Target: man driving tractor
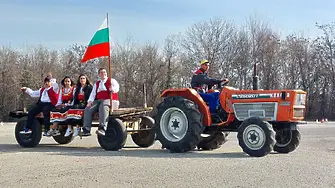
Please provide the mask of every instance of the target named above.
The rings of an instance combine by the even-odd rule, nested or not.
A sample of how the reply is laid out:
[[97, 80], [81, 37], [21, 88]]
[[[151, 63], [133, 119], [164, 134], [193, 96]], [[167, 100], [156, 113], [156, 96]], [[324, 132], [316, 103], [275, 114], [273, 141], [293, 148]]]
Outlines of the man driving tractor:
[[194, 74], [191, 81], [191, 87], [199, 92], [203, 93], [207, 93], [208, 90], [212, 88], [215, 84], [220, 84], [221, 82], [225, 82], [228, 80], [224, 79], [222, 80], [211, 78], [207, 74], [209, 66], [209, 62], [208, 60], [204, 60], [200, 62], [200, 67]]
[[207, 93], [214, 85], [219, 84], [222, 82], [226, 82], [229, 80], [225, 79], [221, 80], [212, 78], [209, 77], [207, 73], [209, 66], [209, 62], [208, 60], [204, 60], [200, 62], [200, 68], [196, 71], [192, 77], [191, 83], [191, 87], [197, 91], [199, 91], [198, 92], [205, 102], [207, 102], [210, 107], [211, 114], [215, 112], [218, 105], [218, 101], [216, 99], [218, 98], [219, 94], [218, 92], [208, 93]]

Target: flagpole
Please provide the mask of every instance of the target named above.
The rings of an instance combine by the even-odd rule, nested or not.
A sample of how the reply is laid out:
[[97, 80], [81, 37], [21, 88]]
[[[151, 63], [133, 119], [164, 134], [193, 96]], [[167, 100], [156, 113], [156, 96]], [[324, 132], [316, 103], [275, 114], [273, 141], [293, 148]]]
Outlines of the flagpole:
[[[109, 54], [108, 59], [109, 73], [108, 73], [111, 80], [111, 88], [112, 86], [112, 76], [111, 65], [111, 61], [110, 46], [110, 42], [108, 39], [109, 43]], [[112, 114], [113, 110], [113, 105], [112, 101], [113, 102], [112, 94], [111, 92], [110, 99], [110, 115]], [[109, 25], [108, 12], [107, 14], [107, 25], [108, 31], [109, 29]], [[110, 34], [110, 30], [108, 33], [108, 38], [110, 37], [109, 32]]]
[[[109, 69], [109, 73], [110, 77], [112, 77], [111, 70], [111, 62], [110, 51], [109, 54], [108, 59]], [[109, 25], [108, 12], [107, 15], [107, 27], [109, 30]], [[109, 47], [110, 45], [110, 40], [109, 42]], [[110, 36], [109, 34], [108, 38]]]

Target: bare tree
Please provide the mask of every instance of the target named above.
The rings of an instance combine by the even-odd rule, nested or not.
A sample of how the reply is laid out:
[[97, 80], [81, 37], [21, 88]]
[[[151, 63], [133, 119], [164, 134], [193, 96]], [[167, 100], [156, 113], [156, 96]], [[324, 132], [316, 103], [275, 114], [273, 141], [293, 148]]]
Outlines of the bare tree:
[[[218, 78], [226, 77], [230, 78], [230, 85], [241, 89], [250, 89], [252, 82], [253, 65], [257, 64], [258, 73], [260, 80], [260, 89], [302, 89], [308, 92], [307, 105], [307, 119], [326, 117], [330, 118], [335, 116], [335, 110], [331, 106], [335, 101], [335, 64], [334, 60], [335, 36], [335, 24], [316, 24], [317, 28], [323, 31], [322, 35], [314, 39], [310, 39], [296, 35], [289, 35], [283, 40], [279, 40], [280, 36], [266, 22], [250, 17], [247, 23], [239, 28], [223, 18], [215, 18], [192, 25], [182, 34], [168, 36], [162, 46], [152, 42], [142, 45], [136, 44], [130, 36], [124, 42], [115, 44], [111, 49], [112, 75], [120, 84], [121, 88], [119, 93], [120, 107], [134, 107], [143, 105], [143, 85], [146, 86], [147, 99], [148, 106], [155, 106], [160, 100], [160, 93], [167, 88], [190, 87], [190, 81], [201, 60], [208, 59], [211, 63], [209, 71], [210, 76]], [[0, 52], [0, 121], [7, 121], [9, 111], [21, 108], [37, 101], [20, 92], [20, 87], [26, 86], [36, 90], [42, 86], [45, 75], [50, 71], [59, 82], [65, 75], [69, 75], [75, 80], [82, 73], [86, 73], [93, 82], [97, 80], [97, 71], [99, 67], [109, 68], [107, 58], [99, 58], [84, 63], [80, 62], [87, 46], [73, 44], [68, 49], [61, 51], [50, 50], [43, 46], [39, 46], [23, 52], [16, 51], [8, 47], [1, 47]]]
[[[230, 82], [238, 85], [239, 90], [240, 89], [248, 89], [250, 88], [251, 74], [252, 67], [250, 59], [251, 59], [250, 54], [250, 46], [251, 48], [250, 41], [248, 35], [248, 33], [244, 30], [240, 30], [237, 34], [235, 38], [235, 48], [234, 59], [230, 62], [232, 62], [230, 68], [231, 66], [232, 71], [229, 77], [233, 82]], [[234, 83], [234, 78], [235, 78], [235, 82]]]
[[196, 23], [192, 27], [188, 28], [185, 34], [181, 44], [187, 56], [190, 61], [194, 62], [193, 68], [198, 65], [199, 62], [204, 59], [208, 59], [210, 61], [211, 67], [209, 70], [209, 75], [216, 77], [222, 77], [221, 73], [225, 70], [229, 62], [229, 58], [230, 45], [233, 39], [234, 29], [233, 25], [227, 21], [223, 19], [219, 18], [214, 18], [207, 21]]
[[164, 52], [165, 58], [164, 60], [167, 65], [166, 80], [165, 88], [169, 88], [173, 86], [175, 86], [173, 79], [173, 74], [175, 73], [176, 69], [176, 65], [178, 61], [178, 53], [180, 49], [180, 47], [178, 44], [178, 37], [180, 36], [174, 35], [170, 36], [169, 35], [165, 41]]
[[18, 61], [19, 55], [18, 53], [12, 50], [8, 47], [2, 47], [0, 50], [0, 81], [1, 79], [0, 86], [0, 120], [5, 121], [9, 120], [8, 119], [7, 115], [10, 110], [19, 105], [19, 102], [20, 96], [15, 94], [19, 87], [17, 80], [19, 80], [19, 78], [20, 74], [19, 74], [18, 70], [20, 70]]

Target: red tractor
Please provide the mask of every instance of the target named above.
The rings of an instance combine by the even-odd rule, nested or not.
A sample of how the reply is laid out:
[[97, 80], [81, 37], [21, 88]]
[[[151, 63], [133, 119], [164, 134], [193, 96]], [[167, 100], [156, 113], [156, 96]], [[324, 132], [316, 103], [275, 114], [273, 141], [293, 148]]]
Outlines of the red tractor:
[[[155, 116], [155, 131], [158, 139], [161, 143], [163, 148], [179, 153], [194, 150], [196, 147], [204, 149], [215, 149], [220, 147], [226, 140], [226, 136], [228, 132], [237, 132], [237, 138], [240, 146], [244, 152], [251, 156], [260, 157], [265, 156], [273, 150], [282, 153], [288, 153], [293, 151], [298, 147], [300, 140], [300, 133], [297, 125], [303, 121], [305, 113], [306, 92], [299, 90], [240, 90], [232, 87], [226, 86], [227, 82], [220, 85], [217, 90], [211, 90], [206, 93], [199, 93], [195, 90], [190, 88], [174, 89], [167, 89], [160, 96], [165, 98], [157, 107], [157, 112]], [[203, 137], [204, 134], [210, 135], [207, 137]]]

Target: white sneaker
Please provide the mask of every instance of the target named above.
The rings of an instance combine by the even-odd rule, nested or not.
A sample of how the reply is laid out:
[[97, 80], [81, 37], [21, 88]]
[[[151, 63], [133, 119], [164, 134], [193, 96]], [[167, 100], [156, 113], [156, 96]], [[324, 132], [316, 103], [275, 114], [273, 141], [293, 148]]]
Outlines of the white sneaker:
[[60, 131], [57, 129], [54, 131], [52, 136], [56, 136], [61, 135]]
[[105, 131], [103, 127], [99, 127], [96, 131], [96, 134], [100, 135], [105, 136]]
[[73, 137], [75, 137], [79, 135], [81, 128], [76, 128], [78, 127], [74, 128], [74, 132]]
[[52, 128], [48, 130], [45, 136], [50, 137], [54, 135], [55, 129], [52, 129]]
[[67, 128], [66, 132], [64, 136], [66, 137], [70, 136], [73, 132], [71, 128]]
[[58, 129], [53, 129], [51, 128], [46, 134], [47, 137], [56, 136], [60, 135], [60, 133]]
[[31, 129], [25, 128], [25, 130], [20, 131], [20, 134], [31, 134], [32, 133]]

